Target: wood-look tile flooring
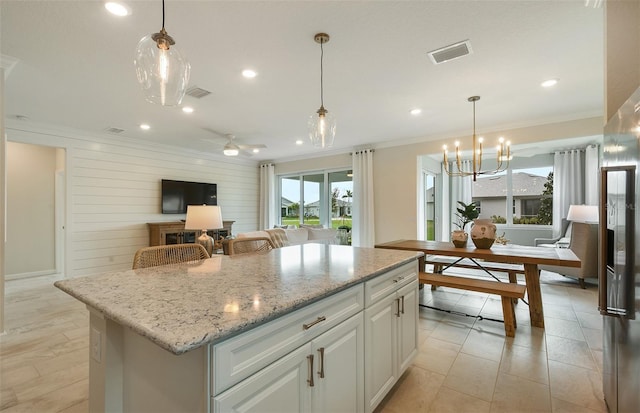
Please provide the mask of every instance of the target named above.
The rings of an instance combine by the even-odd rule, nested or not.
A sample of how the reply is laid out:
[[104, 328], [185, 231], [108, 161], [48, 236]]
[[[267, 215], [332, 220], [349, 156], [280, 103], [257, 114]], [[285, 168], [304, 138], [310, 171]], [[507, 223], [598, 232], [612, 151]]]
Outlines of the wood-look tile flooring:
[[[518, 327], [515, 338], [505, 338], [502, 324], [486, 318], [502, 319], [500, 298], [494, 296], [443, 288], [433, 292], [428, 288], [421, 290], [421, 303], [459, 313], [483, 315], [483, 320], [424, 308], [420, 310], [419, 352], [412, 366], [378, 408], [376, 413], [451, 412], [461, 413], [502, 412], [530, 412], [577, 413], [606, 412], [602, 394], [602, 320], [596, 309], [597, 287], [592, 284], [585, 290], [580, 289], [575, 281], [550, 273], [543, 272], [542, 283], [546, 330], [530, 327], [527, 306], [521, 302], [517, 307]], [[0, 412], [88, 412], [88, 313], [84, 305], [52, 286], [55, 277], [40, 278], [5, 282], [6, 335], [0, 336]]]
[[88, 412], [88, 379], [89, 317], [85, 306], [53, 286], [56, 277], [49, 276], [5, 282], [5, 334], [0, 337], [0, 412], [43, 412]]

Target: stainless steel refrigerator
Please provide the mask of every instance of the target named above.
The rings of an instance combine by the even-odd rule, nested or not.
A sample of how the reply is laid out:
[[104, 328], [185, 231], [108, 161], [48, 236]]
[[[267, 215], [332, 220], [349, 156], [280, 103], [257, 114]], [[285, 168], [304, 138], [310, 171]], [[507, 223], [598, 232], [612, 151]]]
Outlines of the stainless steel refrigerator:
[[637, 266], [640, 261], [636, 243], [640, 236], [638, 210], [639, 199], [638, 172], [640, 129], [640, 89], [638, 89], [610, 120], [604, 128], [603, 165], [601, 169], [599, 258], [599, 309], [603, 317], [603, 389], [606, 403], [610, 413], [623, 413], [640, 412], [640, 276]]

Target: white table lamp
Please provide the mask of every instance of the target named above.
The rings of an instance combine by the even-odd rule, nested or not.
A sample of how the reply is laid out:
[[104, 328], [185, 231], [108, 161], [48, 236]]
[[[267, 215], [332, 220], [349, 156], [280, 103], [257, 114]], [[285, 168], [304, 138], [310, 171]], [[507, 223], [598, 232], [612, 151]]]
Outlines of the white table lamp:
[[599, 218], [598, 211], [598, 207], [591, 205], [570, 205], [567, 217], [567, 221], [586, 223], [598, 223]]
[[210, 256], [212, 255], [214, 242], [213, 238], [207, 234], [208, 229], [218, 229], [223, 228], [223, 223], [221, 213], [221, 209], [219, 206], [201, 205], [188, 205], [187, 210], [185, 226], [185, 230], [202, 230], [201, 235], [196, 240], [196, 242], [204, 246]]

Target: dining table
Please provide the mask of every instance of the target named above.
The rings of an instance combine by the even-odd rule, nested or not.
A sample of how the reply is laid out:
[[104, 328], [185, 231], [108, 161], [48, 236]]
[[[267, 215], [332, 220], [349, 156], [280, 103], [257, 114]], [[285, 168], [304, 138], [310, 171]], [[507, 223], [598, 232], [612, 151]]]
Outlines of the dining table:
[[[526, 246], [512, 244], [504, 245], [494, 245], [487, 249], [481, 249], [471, 245], [464, 247], [455, 247], [452, 242], [398, 239], [394, 241], [376, 244], [375, 248], [381, 248], [401, 250], [421, 251], [426, 255], [437, 255], [472, 259], [479, 262], [490, 262], [516, 264], [523, 264], [529, 305], [530, 321], [532, 326], [544, 328], [544, 317], [538, 265], [553, 265], [580, 268], [581, 260], [569, 248], [554, 248]], [[420, 262], [421, 271], [425, 271], [424, 258]]]

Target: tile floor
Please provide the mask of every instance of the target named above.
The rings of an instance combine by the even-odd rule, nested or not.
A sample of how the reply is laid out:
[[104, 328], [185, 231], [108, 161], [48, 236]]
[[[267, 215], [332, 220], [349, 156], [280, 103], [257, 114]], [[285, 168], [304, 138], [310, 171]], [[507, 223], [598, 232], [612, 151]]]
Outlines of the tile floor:
[[[500, 299], [496, 296], [443, 288], [433, 292], [428, 287], [421, 291], [421, 303], [456, 312], [484, 316], [482, 320], [425, 308], [420, 309], [419, 353], [412, 366], [378, 408], [376, 413], [451, 412], [461, 413], [502, 412], [534, 412], [575, 413], [606, 412], [601, 389], [602, 338], [601, 319], [596, 310], [597, 288], [594, 284], [582, 291], [575, 282], [552, 273], [542, 273], [542, 285], [546, 330], [530, 327], [527, 306], [520, 302], [517, 307], [518, 327], [515, 338], [505, 338], [502, 324], [486, 318], [502, 318]], [[88, 313], [83, 305], [52, 286], [55, 278], [41, 277], [37, 279], [6, 282], [6, 334], [0, 337], [0, 412], [88, 412]]]
[[[501, 300], [497, 296], [444, 288], [432, 291], [427, 287], [421, 291], [421, 304], [455, 312], [451, 313], [425, 308], [420, 308], [419, 333], [419, 352], [413, 364], [377, 409], [377, 413], [426, 412], [484, 413], [519, 412], [588, 413], [607, 412], [602, 393], [602, 320], [597, 310], [597, 285], [589, 284], [586, 290], [579, 289], [577, 282], [555, 274], [542, 271], [541, 284], [545, 315], [545, 329], [530, 327], [528, 308], [522, 301], [515, 308], [518, 325], [515, 338], [505, 338], [503, 324], [487, 319], [502, 319]], [[481, 315], [484, 319], [468, 317], [460, 314]]]

